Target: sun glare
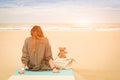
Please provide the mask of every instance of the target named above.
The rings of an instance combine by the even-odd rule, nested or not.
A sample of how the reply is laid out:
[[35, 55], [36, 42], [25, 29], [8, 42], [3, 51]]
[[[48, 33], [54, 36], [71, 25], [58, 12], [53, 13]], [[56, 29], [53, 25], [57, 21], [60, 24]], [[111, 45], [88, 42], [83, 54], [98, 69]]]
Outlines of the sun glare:
[[84, 27], [88, 27], [92, 25], [93, 23], [93, 21], [91, 20], [86, 19], [83, 19], [76, 21], [76, 25]]

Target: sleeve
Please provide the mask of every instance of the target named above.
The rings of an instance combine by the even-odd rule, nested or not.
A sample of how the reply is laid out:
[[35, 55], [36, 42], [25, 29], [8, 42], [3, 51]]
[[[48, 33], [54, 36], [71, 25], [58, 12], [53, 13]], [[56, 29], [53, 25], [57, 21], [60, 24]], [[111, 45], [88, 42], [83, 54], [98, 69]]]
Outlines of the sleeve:
[[48, 39], [46, 37], [46, 47], [45, 56], [45, 60], [48, 60], [53, 59], [52, 54], [51, 46]]
[[28, 48], [27, 39], [26, 39], [23, 46], [22, 51], [22, 55], [21, 59], [22, 63], [27, 65], [27, 64], [29, 60]]

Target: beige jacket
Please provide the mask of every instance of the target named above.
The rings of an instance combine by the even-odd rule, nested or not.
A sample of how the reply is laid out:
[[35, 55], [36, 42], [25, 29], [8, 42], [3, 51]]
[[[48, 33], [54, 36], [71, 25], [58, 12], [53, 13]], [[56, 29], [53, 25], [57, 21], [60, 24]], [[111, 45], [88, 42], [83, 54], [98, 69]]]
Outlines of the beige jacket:
[[51, 47], [47, 38], [45, 38], [41, 40], [37, 40], [37, 45], [36, 50], [34, 53], [32, 50], [33, 48], [32, 43], [33, 45], [32, 41], [32, 37], [28, 37], [28, 39], [27, 37], [24, 43], [24, 45], [22, 49], [22, 58], [21, 59], [22, 63], [26, 64], [28, 66], [29, 70], [50, 70], [51, 69], [49, 65], [49, 60], [52, 59], [53, 59], [52, 56]]

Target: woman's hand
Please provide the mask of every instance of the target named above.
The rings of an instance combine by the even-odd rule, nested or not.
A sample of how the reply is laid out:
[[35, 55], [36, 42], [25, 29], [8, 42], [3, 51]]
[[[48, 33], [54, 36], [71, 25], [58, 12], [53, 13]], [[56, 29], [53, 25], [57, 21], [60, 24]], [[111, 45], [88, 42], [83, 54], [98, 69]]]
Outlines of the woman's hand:
[[19, 73], [20, 74], [24, 74], [24, 70], [19, 70], [18, 74]]
[[24, 74], [25, 68], [26, 65], [23, 63], [22, 62], [22, 66], [21, 69], [17, 72], [20, 74]]
[[59, 70], [55, 68], [54, 67], [52, 71], [55, 73], [58, 73], [59, 71]]

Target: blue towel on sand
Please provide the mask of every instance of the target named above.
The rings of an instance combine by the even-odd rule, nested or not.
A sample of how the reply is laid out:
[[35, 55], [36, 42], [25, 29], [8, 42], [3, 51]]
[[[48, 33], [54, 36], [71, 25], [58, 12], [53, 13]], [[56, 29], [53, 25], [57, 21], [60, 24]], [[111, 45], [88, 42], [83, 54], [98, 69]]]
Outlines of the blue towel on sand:
[[51, 71], [25, 71], [24, 74], [20, 74], [17, 72], [21, 69], [19, 67], [14, 73], [13, 75], [35, 75], [33, 76], [37, 75], [42, 76], [43, 75], [56, 76], [69, 76], [73, 75], [73, 73], [72, 69], [62, 70], [61, 69], [59, 73], [54, 73]]

